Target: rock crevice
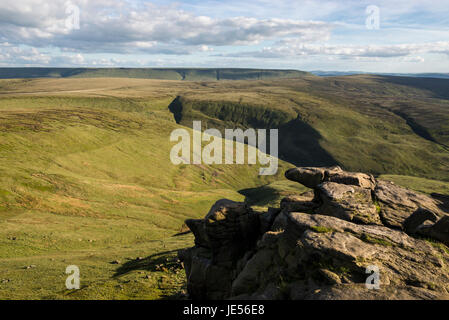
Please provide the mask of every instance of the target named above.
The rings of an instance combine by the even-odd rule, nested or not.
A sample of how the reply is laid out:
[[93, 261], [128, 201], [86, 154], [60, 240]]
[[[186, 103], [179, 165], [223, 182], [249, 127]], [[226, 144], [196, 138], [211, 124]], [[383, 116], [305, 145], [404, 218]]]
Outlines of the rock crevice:
[[[214, 204], [204, 219], [185, 221], [195, 237], [195, 246], [178, 252], [180, 259], [184, 262], [187, 279], [187, 288], [191, 299], [449, 299], [449, 216], [440, 200], [398, 186], [390, 182], [377, 180], [372, 175], [342, 171], [340, 167], [322, 168], [307, 167], [290, 169], [285, 174], [287, 179], [301, 183], [314, 191], [282, 199], [280, 208], [270, 208], [265, 212], [257, 212], [244, 203], [222, 199]], [[370, 289], [366, 286], [367, 268], [373, 266], [379, 270], [380, 289]]]

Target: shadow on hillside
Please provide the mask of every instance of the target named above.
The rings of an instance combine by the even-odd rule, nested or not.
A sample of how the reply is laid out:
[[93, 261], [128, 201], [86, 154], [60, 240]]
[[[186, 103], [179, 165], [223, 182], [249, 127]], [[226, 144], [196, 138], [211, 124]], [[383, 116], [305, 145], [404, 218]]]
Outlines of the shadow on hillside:
[[245, 203], [251, 206], [269, 206], [272, 202], [277, 200], [280, 196], [278, 190], [268, 185], [265, 185], [260, 187], [243, 189], [238, 191], [241, 195], [245, 196]]
[[179, 272], [184, 272], [184, 267], [176, 256], [173, 256], [173, 253], [176, 253], [180, 250], [176, 249], [174, 250], [160, 252], [141, 259], [136, 259], [130, 260], [119, 267], [113, 277], [116, 278], [132, 271], [137, 271], [162, 272], [162, 276], [158, 280], [157, 285], [161, 291], [160, 300], [186, 300], [187, 296], [185, 292], [185, 285], [174, 293], [172, 289], [175, 284], [167, 278]]
[[[395, 114], [405, 120], [407, 125], [410, 127], [413, 132], [424, 139], [425, 139], [431, 142], [438, 143], [439, 143], [431, 134], [428, 130], [428, 129], [421, 125], [417, 122], [411, 117], [404, 112], [400, 110], [397, 110], [389, 109], [389, 111]], [[403, 109], [407, 110], [407, 105], [403, 104], [399, 105]]]
[[176, 250], [166, 251], [157, 253], [141, 259], [136, 259], [130, 260], [122, 264], [115, 272], [114, 277], [120, 276], [132, 271], [139, 270], [144, 270], [154, 272], [159, 270], [159, 266], [162, 265], [167, 268], [172, 267], [178, 264], [177, 260], [172, 258], [172, 254], [178, 252], [177, 248]]
[[[296, 166], [332, 166], [340, 164], [319, 144], [322, 137], [318, 131], [302, 120], [299, 114], [296, 119], [286, 122], [278, 127], [278, 155], [279, 159], [286, 161]], [[172, 101], [168, 108], [173, 115], [175, 120], [179, 125], [183, 118], [183, 104], [179, 96]], [[259, 123], [257, 119], [251, 117], [245, 120], [248, 123]], [[270, 148], [269, 134], [267, 131], [267, 146], [266, 151], [269, 152]], [[244, 130], [249, 128], [242, 124], [237, 126]], [[218, 128], [221, 132], [224, 138], [224, 128]], [[261, 129], [260, 125], [254, 125], [254, 129]], [[197, 121], [205, 120], [200, 117]], [[270, 129], [269, 126], [264, 129]]]
[[430, 91], [434, 95], [433, 98], [449, 99], [449, 89], [448, 91], [449, 83], [449, 79], [427, 78], [406, 77], [390, 76], [380, 76], [376, 77], [376, 81], [390, 83], [398, 85], [402, 85], [412, 87], [418, 89]]
[[318, 143], [323, 137], [313, 127], [303, 121], [299, 117], [296, 119], [288, 122], [279, 128], [279, 158], [296, 166], [332, 166], [340, 164]]
[[177, 96], [170, 104], [168, 107], [169, 111], [173, 114], [175, 120], [178, 124], [181, 122], [182, 118], [182, 113], [183, 107], [180, 96]]

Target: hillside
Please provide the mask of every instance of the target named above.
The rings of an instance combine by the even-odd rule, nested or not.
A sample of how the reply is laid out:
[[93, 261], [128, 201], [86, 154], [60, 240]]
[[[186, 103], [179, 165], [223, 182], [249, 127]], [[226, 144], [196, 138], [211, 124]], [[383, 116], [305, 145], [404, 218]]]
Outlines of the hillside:
[[190, 123], [192, 119], [202, 119], [205, 125], [218, 128], [239, 127], [243, 128], [254, 127], [278, 127], [280, 131], [280, 157], [284, 160], [299, 166], [318, 166], [339, 165], [349, 170], [369, 172], [375, 174], [391, 174], [415, 176], [449, 181], [449, 80], [436, 79], [368, 76], [349, 76], [324, 78], [307, 77], [293, 81], [278, 80], [254, 82], [238, 82], [205, 88], [201, 92], [189, 91], [180, 96], [172, 105], [177, 121], [183, 124]]
[[[167, 83], [145, 80], [106, 79], [99, 84], [94, 80], [62, 80], [2, 81], [0, 100], [0, 262], [0, 299], [111, 299], [130, 298], [149, 299], [166, 298], [178, 293], [184, 282], [184, 277], [176, 260], [176, 250], [191, 245], [192, 236], [185, 233], [184, 219], [200, 216], [212, 203], [225, 195], [236, 200], [244, 200], [245, 196], [238, 191], [267, 184], [280, 177], [259, 177], [257, 166], [242, 166], [172, 165], [169, 158], [171, 145], [169, 137], [172, 130], [179, 128], [168, 109], [176, 83], [171, 87]], [[65, 268], [72, 264], [80, 266], [82, 289], [76, 292], [65, 290]]]
[[[403, 78], [364, 76], [325, 78], [306, 76], [295, 80], [215, 81], [181, 81], [127, 78], [0, 79], [0, 257], [0, 298], [17, 299], [153, 299], [182, 297], [186, 279], [182, 267], [176, 259], [178, 250], [192, 246], [194, 239], [184, 224], [184, 220], [202, 218], [214, 202], [222, 198], [243, 201], [260, 211], [279, 206], [281, 198], [307, 191], [306, 187], [284, 180], [282, 172], [295, 165], [320, 166], [338, 164], [347, 170], [370, 172], [422, 192], [447, 194], [449, 189], [448, 114], [447, 80], [409, 81]], [[237, 127], [280, 128], [281, 162], [277, 177], [258, 176], [258, 166], [238, 165], [172, 165], [169, 159], [171, 130], [192, 127], [192, 120], [203, 120], [203, 125], [220, 129]], [[80, 265], [83, 289], [77, 291], [65, 290], [65, 268], [70, 264]]]
[[214, 69], [206, 68], [0, 68], [0, 79], [29, 78], [88, 78], [111, 77], [136, 78], [147, 79], [174, 80], [199, 81], [228, 80], [252, 80], [286, 78], [298, 78], [307, 75], [309, 73], [295, 70], [278, 70], [223, 68]]
[[311, 71], [309, 72], [317, 76], [328, 77], [339, 76], [356, 75], [369, 74], [385, 76], [409, 77], [422, 78], [434, 78], [449, 79], [449, 73], [377, 73], [357, 71], [322, 71], [318, 70], [316, 71]]

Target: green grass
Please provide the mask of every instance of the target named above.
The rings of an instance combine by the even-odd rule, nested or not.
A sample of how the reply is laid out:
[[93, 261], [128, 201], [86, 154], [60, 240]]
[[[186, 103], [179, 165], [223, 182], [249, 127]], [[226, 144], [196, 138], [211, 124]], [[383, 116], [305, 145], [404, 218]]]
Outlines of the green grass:
[[363, 233], [360, 238], [363, 241], [367, 243], [376, 244], [384, 246], [394, 246], [394, 244], [384, 239], [381, 239], [370, 236], [364, 233]]
[[[120, 91], [88, 97], [79, 92], [69, 95], [61, 95], [57, 92], [30, 96], [17, 94], [0, 98], [0, 227], [0, 299], [129, 299], [133, 298], [152, 299], [175, 297], [185, 284], [184, 273], [177, 270], [159, 271], [151, 267], [153, 256], [173, 258], [176, 250], [194, 245], [192, 236], [174, 236], [184, 230], [184, 219], [203, 217], [215, 201], [224, 198], [240, 201], [246, 199], [238, 190], [265, 185], [276, 179], [281, 179], [287, 164], [283, 163], [276, 177], [262, 177], [258, 175], [258, 166], [240, 165], [189, 165], [173, 166], [169, 158], [171, 146], [169, 135], [173, 129], [179, 128], [168, 109], [172, 97], [157, 94], [153, 96], [123, 97]], [[64, 290], [66, 266], [76, 264], [81, 268], [81, 290], [74, 292]], [[146, 259], [135, 268], [129, 268], [130, 261], [140, 256]], [[127, 272], [116, 276], [117, 271], [127, 268]], [[121, 261], [117, 266], [109, 263], [115, 260]], [[26, 269], [30, 264], [37, 267]]]
[[[152, 80], [136, 78], [0, 80], [0, 266], [0, 299], [159, 299], [180, 297], [185, 285], [184, 276], [174, 259], [176, 250], [193, 245], [192, 235], [174, 236], [185, 230], [184, 219], [203, 217], [216, 200], [223, 198], [246, 202], [259, 207], [278, 206], [282, 197], [307, 191], [301, 185], [285, 180], [282, 173], [292, 165], [282, 161], [277, 175], [273, 177], [258, 176], [258, 166], [238, 165], [172, 165], [169, 159], [170, 149], [169, 135], [173, 129], [192, 126], [186, 119], [206, 120], [218, 127], [280, 126], [280, 152], [282, 158], [297, 164], [317, 165], [335, 162], [347, 169], [390, 175], [383, 176], [418, 191], [449, 193], [449, 182], [449, 152], [438, 143], [445, 140], [444, 121], [446, 100], [427, 89], [383, 82], [373, 77], [326, 79], [306, 76], [295, 80], [216, 81], [204, 82]], [[399, 106], [397, 101], [412, 98], [416, 101], [410, 109], [417, 122], [437, 138], [438, 144], [417, 135], [405, 120], [388, 110]], [[191, 105], [190, 114], [178, 125], [168, 107], [177, 96], [183, 96]], [[73, 263], [81, 268], [81, 290], [73, 292], [65, 290], [65, 268]], [[431, 121], [431, 116], [418, 117], [428, 111], [440, 120]], [[199, 80], [203, 72], [195, 71]], [[222, 77], [236, 76], [231, 73]]]
[[421, 177], [429, 179], [449, 181], [449, 150], [446, 143], [449, 138], [447, 127], [449, 120], [449, 103], [439, 90], [449, 84], [449, 80], [438, 80], [436, 84], [437, 92], [430, 91], [425, 78], [420, 85], [412, 81], [410, 85], [385, 77], [363, 76], [326, 78], [307, 77], [288, 81], [279, 80], [250, 82], [238, 81], [217, 86], [209, 84], [199, 91], [191, 90], [182, 94], [178, 117], [180, 123], [189, 123], [193, 119], [201, 119], [206, 126], [219, 128], [238, 127], [279, 128], [282, 138], [279, 145], [281, 158], [296, 165], [327, 165], [338, 164], [347, 170], [369, 172], [377, 175], [390, 174]]
[[334, 232], [335, 230], [331, 228], [329, 228], [322, 226], [312, 226], [312, 230], [315, 232], [320, 233], [327, 233]]
[[448, 255], [449, 255], [449, 248], [447, 246], [440, 242], [436, 241], [432, 239], [426, 239], [424, 240], [428, 242], [434, 247], [443, 251]]
[[[0, 259], [2, 267], [0, 274], [0, 298], [5, 299], [179, 299], [185, 288], [185, 279], [184, 272], [176, 261], [176, 250], [193, 241], [191, 235], [174, 238], [168, 238], [162, 243], [158, 241], [151, 241], [127, 246], [119, 245], [115, 242], [106, 247], [90, 244], [90, 249], [68, 248], [54, 254], [43, 254], [7, 259]], [[66, 277], [65, 270], [69, 264], [74, 264], [80, 267], [80, 290], [67, 290], [65, 286]], [[110, 264], [117, 259], [121, 264]], [[26, 267], [34, 264], [33, 268]], [[26, 242], [26, 237], [21, 239]]]
[[443, 181], [433, 180], [420, 177], [405, 176], [399, 175], [382, 175], [378, 178], [385, 180], [392, 181], [397, 184], [407, 188], [428, 194], [435, 193], [445, 194], [449, 194], [449, 182]]
[[298, 183], [286, 180], [280, 181], [275, 181], [271, 183], [258, 187], [245, 189], [239, 191], [239, 193], [245, 196], [245, 200], [249, 204], [253, 206], [262, 207], [280, 207], [280, 200], [285, 197], [292, 195], [297, 195], [305, 192], [311, 190], [303, 186]]
[[373, 202], [376, 208], [377, 215], [378, 214], [380, 214], [382, 209], [381, 208], [380, 204], [378, 200], [374, 200]]

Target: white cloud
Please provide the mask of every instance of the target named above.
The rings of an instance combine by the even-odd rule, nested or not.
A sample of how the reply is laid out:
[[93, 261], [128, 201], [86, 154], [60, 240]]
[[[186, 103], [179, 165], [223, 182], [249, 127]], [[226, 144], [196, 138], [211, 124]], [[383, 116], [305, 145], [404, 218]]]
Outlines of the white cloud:
[[52, 58], [48, 55], [40, 52], [35, 48], [24, 48], [11, 46], [9, 44], [5, 45], [0, 45], [0, 65], [8, 66], [11, 65], [22, 65], [26, 66], [43, 65], [47, 65], [51, 62]]
[[[249, 57], [274, 58], [290, 57], [294, 56], [325, 55], [329, 57], [336, 56], [343, 58], [381, 58], [404, 57], [411, 55], [430, 53], [437, 53], [449, 55], [449, 41], [444, 41], [428, 43], [405, 44], [383, 45], [334, 45], [322, 44], [304, 43], [295, 39], [287, 39], [278, 42], [273, 46], [264, 48], [258, 51], [251, 51], [228, 54], [225, 56], [232, 57]], [[421, 56], [417, 60], [422, 61]]]
[[285, 19], [259, 19], [247, 17], [236, 17], [221, 19], [216, 19], [206, 16], [200, 16], [172, 7], [160, 7], [146, 3], [138, 6], [132, 6], [123, 1], [112, 3], [103, 1], [91, 3], [85, 0], [72, 1], [79, 9], [80, 29], [67, 29], [67, 19], [72, 18], [66, 12], [68, 2], [64, 0], [49, 1], [37, 0], [3, 0], [0, 4], [0, 41], [37, 47], [47, 47], [52, 46], [67, 50], [74, 50], [82, 52], [127, 52], [140, 51], [152, 53], [179, 54], [186, 54], [212, 46], [248, 45], [271, 39], [277, 39], [287, 36], [293, 36], [305, 41], [328, 40], [332, 25], [322, 22], [289, 20]]
[[425, 59], [423, 57], [419, 56], [407, 56], [402, 59], [402, 61], [406, 62], [419, 63], [425, 62]]
[[[184, 66], [227, 66], [280, 67], [284, 66], [309, 68], [309, 62], [348, 67], [353, 62], [372, 62], [371, 66], [387, 66], [402, 62], [409, 68], [411, 63], [418, 63], [422, 68], [449, 68], [449, 53], [447, 19], [449, 8], [447, 0], [437, 0], [430, 5], [425, 0], [378, 0], [374, 3], [370, 0], [324, 0], [319, 2], [310, 0], [250, 0], [243, 2], [236, 0], [223, 1], [215, 0], [188, 1], [178, 0], [166, 0], [178, 4], [162, 6], [139, 0], [0, 0], [0, 64], [14, 66], [24, 65], [75, 66], [139, 66], [148, 64]], [[381, 30], [371, 31], [365, 29], [365, 7], [372, 4], [379, 6], [381, 11]], [[80, 7], [79, 29], [70, 28], [70, 12], [65, 12], [70, 3]]]

